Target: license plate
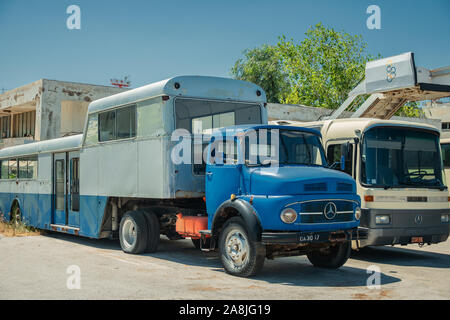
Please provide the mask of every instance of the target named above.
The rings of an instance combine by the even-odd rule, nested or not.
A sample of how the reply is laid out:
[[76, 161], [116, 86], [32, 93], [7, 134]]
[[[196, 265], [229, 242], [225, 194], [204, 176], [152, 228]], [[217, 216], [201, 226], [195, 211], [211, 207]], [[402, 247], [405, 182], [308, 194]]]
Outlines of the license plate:
[[299, 237], [299, 241], [302, 242], [312, 242], [320, 240], [320, 234], [305, 234], [307, 235], [302, 235]]
[[411, 240], [412, 243], [423, 243], [423, 237], [412, 237]]

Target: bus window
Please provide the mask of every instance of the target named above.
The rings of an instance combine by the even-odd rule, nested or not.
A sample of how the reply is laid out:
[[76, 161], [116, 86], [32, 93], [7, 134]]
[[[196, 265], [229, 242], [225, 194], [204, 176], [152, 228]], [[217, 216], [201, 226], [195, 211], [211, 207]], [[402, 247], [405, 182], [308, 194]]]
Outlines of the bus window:
[[1, 165], [0, 178], [3, 179], [8, 179], [8, 173], [9, 175], [8, 168], [8, 160], [3, 160], [1, 161]]
[[21, 179], [26, 179], [28, 178], [27, 165], [27, 159], [19, 158], [18, 164], [19, 164], [18, 178]]
[[[327, 160], [330, 165], [341, 161], [341, 144], [335, 144], [333, 145], [329, 145], [327, 151]], [[345, 160], [345, 166], [344, 170], [347, 174], [352, 175], [352, 161], [351, 157], [347, 157]], [[351, 143], [349, 146], [349, 154], [352, 155], [353, 153], [353, 146]], [[337, 167], [340, 168], [340, 166]]]
[[10, 159], [9, 162], [9, 168], [8, 179], [15, 179], [17, 178], [18, 168], [16, 159]]
[[34, 157], [20, 158], [19, 159], [19, 174], [18, 178], [21, 179], [37, 179], [37, 156], [32, 156]]

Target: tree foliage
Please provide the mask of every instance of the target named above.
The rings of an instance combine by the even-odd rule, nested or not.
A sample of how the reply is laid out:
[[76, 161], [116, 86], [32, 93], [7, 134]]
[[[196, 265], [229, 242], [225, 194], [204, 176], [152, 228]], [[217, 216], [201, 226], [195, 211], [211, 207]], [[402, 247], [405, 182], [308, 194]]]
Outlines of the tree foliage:
[[[381, 58], [381, 55], [374, 56], [366, 52], [367, 45], [360, 35], [352, 35], [343, 31], [337, 31], [332, 28], [328, 28], [320, 23], [309, 28], [305, 34], [305, 38], [298, 43], [292, 39], [288, 41], [284, 35], [280, 37], [276, 46], [267, 45], [244, 51], [244, 57], [238, 60], [231, 70], [232, 76], [237, 79], [249, 81], [260, 85], [266, 92], [269, 102], [293, 104], [301, 104], [310, 106], [337, 109], [345, 100], [350, 92], [364, 77], [366, 63], [371, 60]], [[419, 117], [422, 113], [417, 103], [408, 103], [396, 115]]]
[[239, 59], [235, 64], [231, 70], [231, 74], [235, 79], [244, 80], [260, 85], [266, 92], [268, 102], [277, 103], [281, 103], [283, 95], [288, 91], [290, 85], [286, 74], [283, 69], [278, 51], [276, 47], [268, 45], [263, 45], [263, 46], [249, 50], [244, 51], [244, 58]]
[[315, 26], [308, 29], [304, 40], [297, 44], [292, 39], [288, 40], [283, 35], [277, 45], [283, 65], [289, 77], [291, 85], [290, 90], [283, 102], [335, 109], [346, 99], [348, 94], [364, 76], [365, 63], [375, 57], [365, 53], [366, 45], [361, 36], [355, 36], [326, 27], [319, 23]]

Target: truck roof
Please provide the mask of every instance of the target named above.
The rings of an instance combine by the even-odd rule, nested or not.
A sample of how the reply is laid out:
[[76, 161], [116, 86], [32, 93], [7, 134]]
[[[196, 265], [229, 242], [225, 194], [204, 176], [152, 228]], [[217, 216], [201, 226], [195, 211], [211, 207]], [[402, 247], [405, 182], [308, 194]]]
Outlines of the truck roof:
[[115, 107], [132, 103], [163, 95], [218, 100], [232, 100], [237, 101], [262, 103], [266, 102], [266, 95], [263, 89], [258, 85], [245, 81], [227, 78], [204, 76], [179, 76], [153, 83], [134, 89], [107, 97], [93, 101], [88, 108], [89, 114]]

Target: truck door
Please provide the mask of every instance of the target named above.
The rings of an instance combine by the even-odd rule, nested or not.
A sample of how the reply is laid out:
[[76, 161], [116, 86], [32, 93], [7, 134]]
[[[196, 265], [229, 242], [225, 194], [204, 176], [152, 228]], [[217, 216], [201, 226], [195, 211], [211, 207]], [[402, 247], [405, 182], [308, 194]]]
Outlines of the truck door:
[[[231, 194], [235, 194], [239, 193], [240, 181], [240, 170], [237, 159], [237, 142], [236, 139], [228, 143], [221, 149], [214, 150], [213, 145], [209, 145], [209, 159], [206, 166], [206, 203], [207, 211], [210, 222], [218, 207], [225, 201], [230, 198]], [[223, 149], [223, 158], [221, 155]]]

